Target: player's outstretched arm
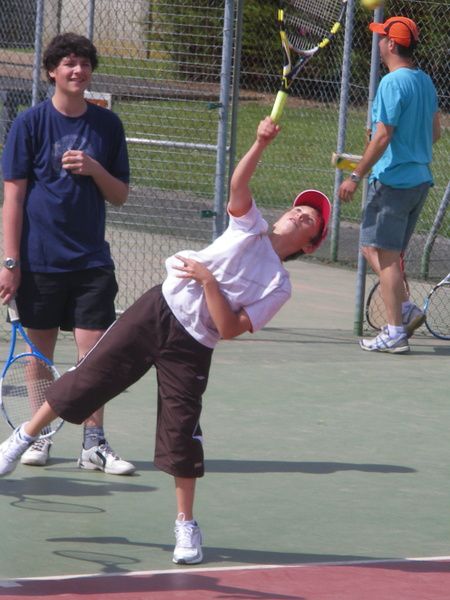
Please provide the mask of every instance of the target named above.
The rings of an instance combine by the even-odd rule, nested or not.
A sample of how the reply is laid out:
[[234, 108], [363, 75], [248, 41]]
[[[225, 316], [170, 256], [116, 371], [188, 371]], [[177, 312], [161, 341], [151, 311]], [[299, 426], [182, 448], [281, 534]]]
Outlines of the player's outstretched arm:
[[244, 216], [251, 207], [252, 197], [251, 191], [249, 185], [261, 156], [266, 148], [279, 133], [280, 127], [274, 123], [270, 117], [266, 117], [259, 124], [257, 129], [256, 138], [251, 147], [239, 162], [234, 171], [230, 185], [230, 196], [228, 204], [228, 209], [229, 213], [236, 217]]

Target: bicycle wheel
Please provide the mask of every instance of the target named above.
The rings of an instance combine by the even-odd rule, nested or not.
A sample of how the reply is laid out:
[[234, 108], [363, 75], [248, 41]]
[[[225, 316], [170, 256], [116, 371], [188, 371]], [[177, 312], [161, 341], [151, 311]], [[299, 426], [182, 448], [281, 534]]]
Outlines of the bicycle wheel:
[[435, 286], [430, 292], [426, 300], [424, 310], [426, 318], [425, 324], [430, 333], [439, 339], [450, 340], [450, 281], [445, 281]]

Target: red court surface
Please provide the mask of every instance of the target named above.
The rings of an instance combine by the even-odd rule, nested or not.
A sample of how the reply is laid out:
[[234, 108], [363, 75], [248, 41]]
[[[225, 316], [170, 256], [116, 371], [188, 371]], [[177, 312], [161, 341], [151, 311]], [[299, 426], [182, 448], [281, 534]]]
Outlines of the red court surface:
[[91, 576], [12, 580], [0, 582], [0, 596], [3, 600], [32, 598], [36, 600], [55, 598], [70, 600], [91, 596], [97, 600], [105, 598], [117, 600], [170, 600], [180, 598], [187, 600], [217, 600], [227, 598], [265, 600], [447, 600], [450, 596], [450, 557], [436, 557], [429, 559], [409, 559], [398, 561], [365, 561], [352, 563], [301, 565], [285, 567], [273, 566], [242, 568], [206, 569], [194, 568], [175, 571], [161, 571]]

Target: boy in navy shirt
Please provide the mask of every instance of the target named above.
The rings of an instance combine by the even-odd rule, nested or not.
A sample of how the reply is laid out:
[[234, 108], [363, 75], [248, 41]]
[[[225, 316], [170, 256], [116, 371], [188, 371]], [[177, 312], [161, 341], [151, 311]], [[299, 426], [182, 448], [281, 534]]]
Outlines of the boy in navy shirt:
[[[129, 163], [123, 126], [117, 115], [102, 107], [86, 102], [84, 95], [98, 62], [96, 48], [87, 38], [73, 33], [65, 33], [55, 37], [45, 50], [43, 63], [48, 79], [56, 87], [53, 97], [21, 113], [12, 124], [2, 156], [4, 188], [3, 222], [4, 244], [4, 262], [0, 274], [0, 296], [4, 304], [15, 296], [23, 325], [27, 327], [30, 339], [47, 358], [53, 359], [59, 329], [73, 331], [79, 360], [92, 348], [115, 319], [114, 301], [118, 288], [109, 246], [105, 238], [105, 201], [120, 207], [128, 197]], [[103, 413], [102, 408], [85, 421], [83, 446], [78, 464], [82, 468], [120, 475], [132, 473], [135, 469], [132, 464], [119, 458], [106, 441], [103, 429]], [[37, 440], [22, 457], [23, 464], [46, 465], [52, 440]]]

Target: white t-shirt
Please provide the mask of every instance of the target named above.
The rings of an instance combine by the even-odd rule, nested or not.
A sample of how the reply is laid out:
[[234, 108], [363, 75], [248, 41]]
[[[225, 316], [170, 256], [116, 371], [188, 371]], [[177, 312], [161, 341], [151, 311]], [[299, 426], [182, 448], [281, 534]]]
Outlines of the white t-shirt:
[[[176, 254], [198, 261], [205, 265], [212, 273], [219, 283], [221, 291], [228, 301], [234, 313], [244, 308], [251, 322], [253, 332], [262, 328], [279, 310], [291, 295], [291, 285], [288, 273], [272, 246], [267, 234], [269, 226], [253, 202], [247, 215], [237, 218], [230, 215], [229, 225], [225, 232], [210, 245], [199, 251], [186, 250]], [[202, 286], [192, 279], [182, 279], [176, 276], [180, 273], [171, 266], [180, 266], [180, 260], [171, 255], [166, 262], [167, 276], [162, 287], [163, 295], [174, 315], [190, 335], [207, 347], [214, 348], [220, 337], [209, 313]]]

